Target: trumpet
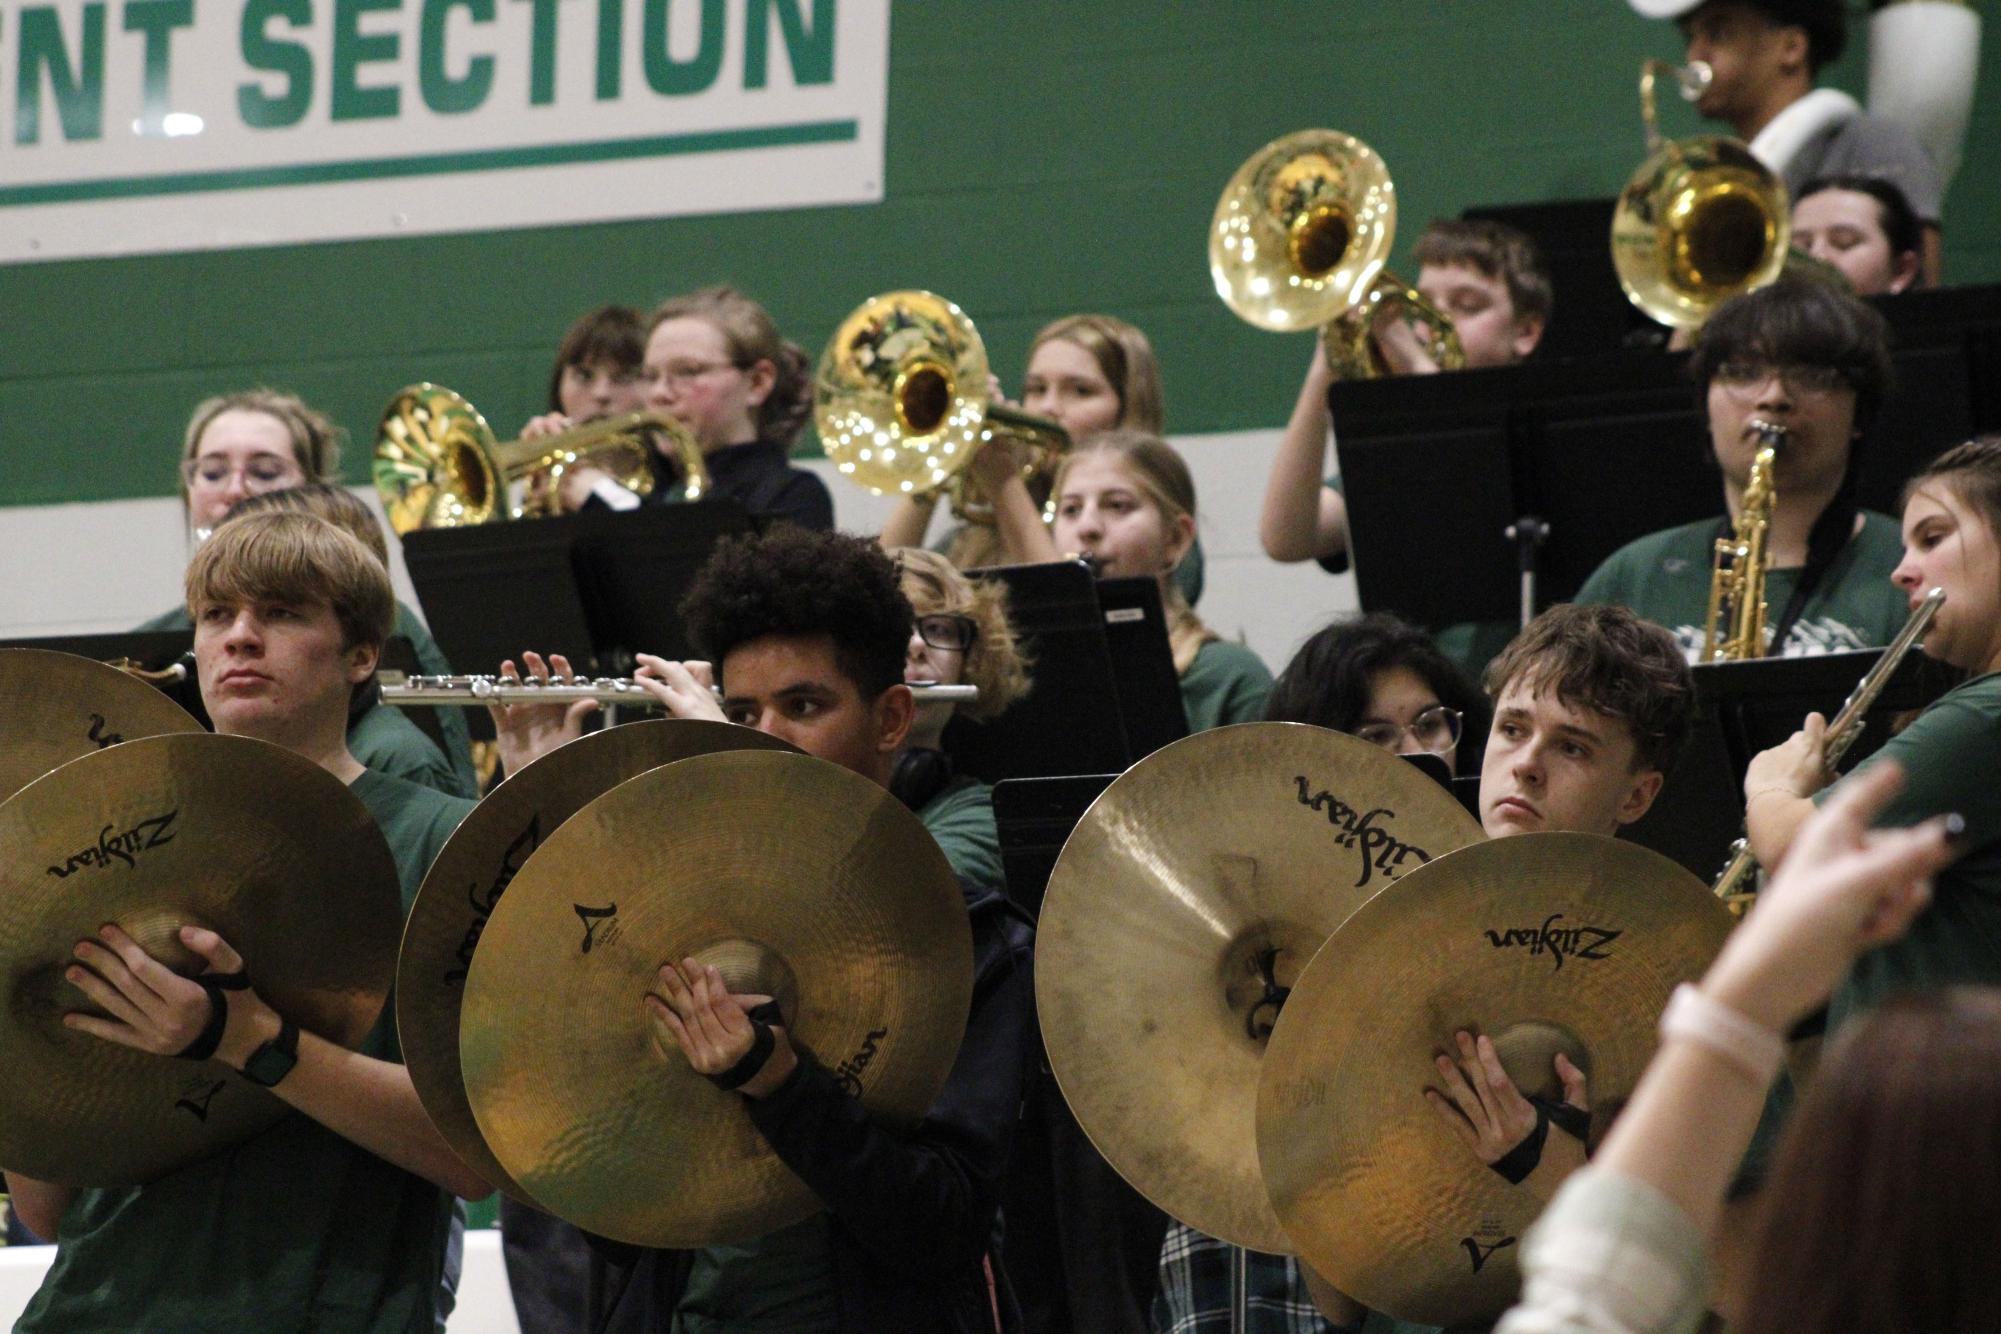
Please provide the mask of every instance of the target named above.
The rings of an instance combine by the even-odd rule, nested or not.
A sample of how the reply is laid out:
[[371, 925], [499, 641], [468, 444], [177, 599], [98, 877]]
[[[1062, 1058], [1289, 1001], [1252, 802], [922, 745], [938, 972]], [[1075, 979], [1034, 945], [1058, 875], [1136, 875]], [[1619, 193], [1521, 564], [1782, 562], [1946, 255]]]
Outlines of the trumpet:
[[1385, 164], [1369, 145], [1349, 135], [1327, 130], [1304, 130], [1283, 137], [1263, 147], [1236, 170], [1219, 199], [1209, 231], [1210, 272], [1219, 297], [1240, 317], [1257, 327], [1282, 332], [1319, 325], [1330, 368], [1337, 378], [1367, 378], [1389, 373], [1376, 346], [1377, 333], [1401, 322], [1440, 369], [1463, 368], [1464, 354], [1450, 318], [1406, 282], [1384, 269], [1394, 236], [1396, 210], [1394, 188]]
[[550, 436], [499, 443], [481, 414], [465, 397], [441, 386], [423, 382], [398, 391], [384, 411], [374, 456], [373, 477], [392, 528], [400, 535], [417, 529], [474, 525], [529, 513], [509, 506], [505, 492], [514, 481], [535, 477], [546, 478], [552, 496], [565, 471], [578, 466], [597, 466], [642, 496], [653, 490], [649, 432], [665, 438], [683, 467], [685, 501], [698, 499], [711, 485], [700, 446], [681, 423], [664, 414], [643, 411], [578, 426]]
[[[1891, 643], [1856, 685], [1826, 730], [1823, 745], [1824, 766], [1830, 773], [1865, 729], [1866, 714], [1912, 648], [1920, 646], [1920, 640], [1946, 599], [1944, 588], [1934, 587], [1925, 595]], [[1746, 838], [1733, 842], [1731, 859], [1712, 886], [1713, 892], [1740, 913], [1754, 895], [1742, 887], [1760, 865]]]
[[[843, 475], [879, 494], [920, 495], [943, 489], [960, 520], [986, 526], [995, 522], [990, 498], [979, 496], [965, 474], [976, 453], [995, 437], [1008, 437], [1029, 446], [1023, 481], [1050, 476], [1071, 441], [1060, 425], [996, 402], [988, 391], [989, 360], [975, 324], [952, 302], [929, 292], [905, 289], [869, 298], [846, 317], [830, 339], [817, 366], [814, 387], [815, 424], [825, 452]], [[1054, 511], [1045, 503], [1045, 520]]]
[[1786, 265], [1791, 230], [1789, 201], [1785, 185], [1737, 139], [1713, 135], [1666, 140], [1658, 130], [1655, 83], [1663, 74], [1673, 80], [1684, 98], [1693, 101], [1709, 85], [1713, 71], [1700, 61], [1683, 68], [1650, 59], [1642, 65], [1639, 97], [1649, 153], [1620, 193], [1611, 229], [1612, 259], [1623, 289], [1637, 307], [1659, 323], [1678, 328], [1698, 327], [1722, 300], [1773, 282]]
[[[431, 676], [385, 671], [378, 673], [377, 682], [383, 703], [399, 706], [436, 705], [467, 707], [519, 704], [553, 704], [593, 701], [604, 704], [644, 708], [661, 708], [657, 700], [634, 678], [602, 677], [543, 682], [534, 680], [474, 675]], [[910, 687], [919, 703], [964, 703], [978, 700], [978, 687], [971, 685], [918, 684]], [[713, 691], [720, 700], [723, 694], [718, 687]]]

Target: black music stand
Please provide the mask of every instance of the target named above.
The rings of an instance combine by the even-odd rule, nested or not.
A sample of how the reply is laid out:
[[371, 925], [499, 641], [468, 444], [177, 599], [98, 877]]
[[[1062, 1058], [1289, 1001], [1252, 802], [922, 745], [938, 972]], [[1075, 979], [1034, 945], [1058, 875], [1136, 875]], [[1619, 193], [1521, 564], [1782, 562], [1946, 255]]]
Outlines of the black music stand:
[[[1672, 358], [1606, 358], [1588, 393], [1573, 380], [1582, 368], [1548, 364], [1334, 385], [1330, 395], [1358, 589], [1364, 609], [1393, 611], [1434, 629], [1461, 622], [1520, 622], [1525, 564], [1532, 560], [1537, 608], [1570, 598], [1604, 558], [1638, 535], [1720, 512], [1720, 482], [1692, 410], [1693, 396]], [[1547, 525], [1539, 543], [1518, 543], [1515, 536], [1529, 523]]]
[[[1082, 561], [988, 568], [979, 574], [1008, 584], [1010, 624], [1033, 657], [1035, 688], [1000, 717], [982, 724], [957, 716], [948, 724], [943, 744], [962, 770], [991, 783], [1011, 778], [1119, 771], [1156, 746], [1187, 732], [1156, 587], [1150, 605], [1145, 592], [1123, 586], [1132, 581], [1096, 581]], [[1121, 619], [1108, 626], [1105, 601]]]
[[572, 562], [583, 601], [591, 616], [601, 671], [621, 677], [631, 672], [636, 651], [674, 659], [697, 657], [697, 649], [688, 638], [677, 608], [696, 575], [722, 540], [754, 529], [748, 512], [734, 500], [719, 498], [692, 504], [647, 506], [631, 512], [583, 512], [576, 517]]
[[1158, 582], [1146, 577], [1099, 579], [1097, 585], [1103, 628], [1118, 695], [1118, 704], [1131, 758], [1135, 761], [1172, 742], [1187, 737], [1189, 729]]
[[1018, 639], [1034, 657], [1034, 688], [998, 718], [980, 724], [958, 715], [948, 724], [943, 744], [961, 770], [993, 783], [1009, 778], [1122, 771], [1132, 759], [1120, 716], [1119, 697], [1095, 583], [1088, 567], [1080, 561], [982, 569], [981, 577], [1001, 579], [1009, 588], [1009, 619]]
[[[1730, 844], [1741, 835], [1744, 817], [1743, 776], [1752, 757], [1792, 736], [1808, 713], [1818, 711], [1830, 720], [1883, 650], [1874, 649], [1825, 655], [1697, 665], [1694, 670], [1697, 692], [1692, 738], [1649, 813], [1622, 834], [1674, 859], [1705, 880], [1712, 880], [1728, 861]], [[1843, 759], [1844, 773], [1879, 748], [1891, 733], [1895, 714], [1925, 706], [1958, 682], [1959, 672], [1915, 653], [1906, 658], [1865, 717], [1865, 730]]]
[[564, 654], [578, 670], [611, 676], [626, 672], [634, 649], [688, 656], [675, 609], [681, 594], [722, 536], [752, 526], [739, 504], [721, 499], [688, 505], [651, 506], [625, 513], [589, 514], [409, 533], [403, 540], [405, 559], [434, 636], [449, 659], [467, 670], [491, 673], [503, 659], [518, 659], [524, 649]]

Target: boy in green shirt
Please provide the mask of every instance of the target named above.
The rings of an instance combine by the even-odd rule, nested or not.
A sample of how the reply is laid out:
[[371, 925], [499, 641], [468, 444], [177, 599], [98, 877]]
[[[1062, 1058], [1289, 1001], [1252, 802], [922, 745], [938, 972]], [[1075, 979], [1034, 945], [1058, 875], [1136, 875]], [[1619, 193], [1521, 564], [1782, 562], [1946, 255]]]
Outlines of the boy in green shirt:
[[1724, 303], [1704, 327], [1690, 364], [1703, 395], [1711, 447], [1723, 478], [1724, 516], [1643, 536], [1608, 557], [1579, 590], [1577, 601], [1622, 604], [1673, 632], [1691, 661], [1702, 659], [1716, 540], [1732, 535], [1766, 425], [1782, 432], [1771, 482], [1776, 495], [1766, 536], [1767, 641], [1758, 654], [1786, 657], [1861, 649], [1887, 644], [1907, 617], [1906, 600], [1887, 582], [1901, 552], [1894, 520], [1858, 508], [1855, 498], [1859, 459], [1854, 443], [1869, 425], [1892, 381], [1885, 321], [1873, 308], [1818, 278], [1787, 277]]
[[[137, 1188], [85, 1189], [6, 1174], [16, 1209], [29, 1228], [57, 1241], [56, 1259], [17, 1330], [353, 1331], [357, 1334], [432, 1334], [451, 1306], [446, 1255], [453, 1214], [451, 1195], [480, 1198], [492, 1189], [461, 1163], [424, 1114], [397, 1051], [391, 1007], [357, 1053], [298, 1029], [251, 989], [209, 989], [168, 969], [116, 927], [79, 946], [67, 979], [111, 1017], [72, 1014], [69, 1026], [103, 1039], [172, 1059], [220, 1027], [212, 1053], [298, 1111], [252, 1139]], [[222, 528], [198, 551], [186, 575], [199, 683], [217, 731], [284, 745], [345, 781], [374, 813], [395, 853], [406, 909], [435, 852], [473, 803], [366, 770], [345, 743], [349, 698], [370, 679], [395, 612], [387, 572], [354, 537], [309, 514], [245, 517]], [[247, 961], [213, 931], [185, 926], [180, 938], [219, 974], [243, 973]]]

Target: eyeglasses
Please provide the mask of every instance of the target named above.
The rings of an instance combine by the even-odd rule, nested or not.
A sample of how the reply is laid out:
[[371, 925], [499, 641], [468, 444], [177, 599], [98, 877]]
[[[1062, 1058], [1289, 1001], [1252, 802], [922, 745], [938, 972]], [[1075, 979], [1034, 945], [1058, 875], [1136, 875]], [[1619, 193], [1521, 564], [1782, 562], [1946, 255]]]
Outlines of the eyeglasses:
[[681, 388], [711, 373], [722, 370], [742, 369], [734, 363], [725, 361], [704, 363], [692, 362], [682, 362], [659, 367], [648, 367], [645, 372], [649, 383], [663, 384], [673, 388]]
[[934, 648], [964, 652], [969, 651], [977, 639], [977, 624], [972, 617], [960, 614], [934, 614], [917, 617], [916, 630], [923, 642]]
[[1760, 387], [1775, 376], [1786, 389], [1798, 394], [1827, 394], [1852, 386], [1847, 376], [1837, 368], [1819, 365], [1798, 364], [1776, 365], [1767, 363], [1730, 361], [1719, 365], [1712, 376], [1712, 382], [1734, 391], [1742, 391]]
[[191, 489], [198, 485], [214, 489], [226, 485], [232, 476], [241, 475], [247, 490], [255, 492], [276, 489], [298, 483], [299, 472], [294, 462], [278, 454], [260, 453], [247, 458], [240, 465], [226, 455], [216, 454], [183, 461], [180, 466], [183, 483]]
[[1463, 717], [1462, 712], [1440, 704], [1424, 710], [1407, 726], [1388, 723], [1371, 723], [1355, 729], [1354, 735], [1362, 740], [1390, 751], [1398, 751], [1406, 734], [1411, 736], [1425, 752], [1443, 753], [1456, 745], [1462, 733]]

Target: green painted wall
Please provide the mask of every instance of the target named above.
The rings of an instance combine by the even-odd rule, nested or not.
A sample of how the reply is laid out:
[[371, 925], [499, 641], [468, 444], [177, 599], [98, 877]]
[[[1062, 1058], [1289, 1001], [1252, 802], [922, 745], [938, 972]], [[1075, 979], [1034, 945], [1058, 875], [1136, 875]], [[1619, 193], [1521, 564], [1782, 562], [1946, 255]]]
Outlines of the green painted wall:
[[[1005, 382], [1017, 383], [1026, 338], [1044, 320], [1072, 310], [1108, 310], [1145, 326], [1164, 358], [1170, 429], [1182, 433], [1280, 424], [1290, 408], [1309, 345], [1240, 325], [1211, 294], [1203, 233], [1220, 186], [1242, 157], [1272, 136], [1317, 123], [1368, 139], [1392, 166], [1402, 197], [1401, 256], [1425, 219], [1486, 203], [1613, 194], [1642, 155], [1633, 79], [1642, 56], [1679, 54], [1672, 27], [1639, 19], [1622, 0], [1233, 0], [1200, 4], [1099, 0], [904, 0], [893, 12], [886, 201], [879, 206], [0, 268], [0, 505], [171, 494], [176, 447], [189, 407], [211, 392], [260, 382], [296, 388], [353, 432], [346, 471], [360, 481], [381, 406], [401, 384], [427, 378], [460, 388], [505, 432], [539, 408], [553, 347], [574, 314], [608, 299], [646, 305], [671, 292], [728, 279], [763, 297], [788, 333], [814, 352], [843, 313], [875, 290], [925, 285], [953, 297], [979, 321]], [[1949, 280], [2001, 281], [2001, 136], [1981, 133], [2001, 95], [2001, 35], [1990, 20], [1975, 129], [1946, 210]], [[1833, 82], [1856, 91], [1864, 76], [1860, 26]], [[1670, 127], [1692, 133], [1690, 113], [1674, 107]]]

